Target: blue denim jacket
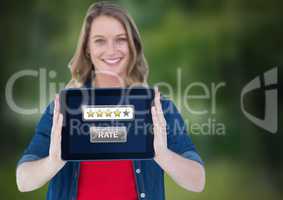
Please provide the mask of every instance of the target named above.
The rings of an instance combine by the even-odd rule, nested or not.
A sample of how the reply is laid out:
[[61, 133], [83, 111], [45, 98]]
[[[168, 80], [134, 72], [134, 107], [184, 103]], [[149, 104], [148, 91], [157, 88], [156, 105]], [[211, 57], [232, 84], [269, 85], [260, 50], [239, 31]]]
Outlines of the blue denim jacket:
[[[203, 163], [192, 142], [187, 132], [187, 128], [181, 115], [172, 101], [164, 98], [161, 101], [162, 107], [167, 124], [167, 134], [168, 148], [178, 154], [186, 158], [203, 164]], [[164, 182], [164, 173], [161, 167], [153, 160], [132, 160], [135, 177], [136, 187], [138, 194], [137, 199], [142, 200], [148, 199], [151, 200], [161, 200], [165, 199]], [[49, 153], [50, 137], [52, 125], [53, 111], [54, 102], [50, 102], [38, 123], [33, 137], [30, 143], [17, 163], [19, 165], [24, 162], [37, 160], [46, 157]], [[79, 174], [80, 162], [67, 162], [63, 168], [52, 178], [49, 184], [46, 200], [75, 200], [77, 196], [78, 180]]]

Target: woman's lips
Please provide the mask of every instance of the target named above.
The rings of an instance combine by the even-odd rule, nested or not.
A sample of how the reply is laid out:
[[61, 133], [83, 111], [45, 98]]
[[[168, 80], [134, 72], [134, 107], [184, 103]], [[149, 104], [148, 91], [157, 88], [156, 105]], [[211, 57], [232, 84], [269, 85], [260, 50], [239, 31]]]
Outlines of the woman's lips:
[[119, 63], [122, 59], [123, 58], [110, 58], [108, 59], [102, 59], [103, 61], [104, 62], [109, 65], [115, 65]]

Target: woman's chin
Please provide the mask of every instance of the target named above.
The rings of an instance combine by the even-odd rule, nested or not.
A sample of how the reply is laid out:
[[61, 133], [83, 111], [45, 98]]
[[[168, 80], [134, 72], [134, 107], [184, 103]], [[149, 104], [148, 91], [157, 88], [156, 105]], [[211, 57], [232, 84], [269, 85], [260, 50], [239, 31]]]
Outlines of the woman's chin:
[[122, 70], [123, 68], [119, 66], [111, 67], [113, 66], [105, 66], [101, 68], [100, 68], [95, 72], [98, 74], [100, 74], [104, 76], [107, 75], [111, 76], [122, 77], [121, 75], [123, 74], [123, 70]]
[[119, 63], [114, 65], [113, 63], [113, 65], [105, 64], [105, 62], [103, 66], [99, 68], [99, 71], [103, 72], [101, 73], [105, 72], [105, 71], [110, 73], [110, 74], [114, 73], [115, 74], [120, 74], [123, 70], [124, 69], [126, 68], [123, 63]]

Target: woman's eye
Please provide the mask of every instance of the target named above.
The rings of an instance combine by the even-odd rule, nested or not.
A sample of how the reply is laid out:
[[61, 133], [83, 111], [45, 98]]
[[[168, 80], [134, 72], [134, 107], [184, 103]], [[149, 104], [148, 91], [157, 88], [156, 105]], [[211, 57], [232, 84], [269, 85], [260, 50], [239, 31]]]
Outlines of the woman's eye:
[[118, 38], [117, 41], [119, 43], [127, 42], [127, 38]]
[[101, 44], [105, 43], [105, 40], [101, 39], [98, 39], [94, 41], [96, 44]]

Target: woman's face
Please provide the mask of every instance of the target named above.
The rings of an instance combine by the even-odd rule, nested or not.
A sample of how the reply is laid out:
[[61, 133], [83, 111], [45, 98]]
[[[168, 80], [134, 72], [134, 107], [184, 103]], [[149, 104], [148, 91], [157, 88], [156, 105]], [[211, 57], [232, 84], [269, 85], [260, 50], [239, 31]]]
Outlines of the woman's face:
[[116, 75], [122, 76], [126, 74], [126, 70], [129, 63], [130, 55], [129, 44], [126, 31], [122, 23], [116, 19], [112, 17], [106, 16], [99, 16], [93, 20], [90, 31], [89, 44], [89, 50], [91, 58], [96, 70], [101, 71], [113, 73]]

